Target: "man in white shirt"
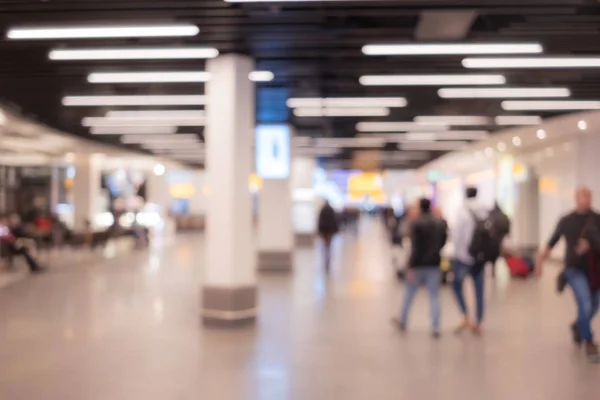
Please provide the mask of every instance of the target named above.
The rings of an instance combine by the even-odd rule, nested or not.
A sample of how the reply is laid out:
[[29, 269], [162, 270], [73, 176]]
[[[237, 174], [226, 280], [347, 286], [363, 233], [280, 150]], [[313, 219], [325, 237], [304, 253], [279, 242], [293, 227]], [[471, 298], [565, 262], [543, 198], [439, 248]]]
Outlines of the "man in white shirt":
[[[459, 308], [463, 316], [463, 320], [456, 330], [457, 334], [471, 328], [475, 335], [481, 335], [481, 324], [483, 320], [484, 310], [484, 270], [485, 262], [475, 260], [470, 251], [471, 244], [476, 226], [476, 218], [482, 220], [487, 218], [490, 211], [477, 200], [477, 189], [473, 187], [466, 188], [466, 199], [463, 208], [459, 211], [452, 236], [452, 242], [454, 250], [454, 256], [452, 268], [454, 277], [453, 284], [453, 290], [455, 294]], [[476, 321], [472, 323], [469, 317], [464, 296], [463, 287], [463, 283], [468, 274], [472, 277], [474, 284], [476, 300]]]

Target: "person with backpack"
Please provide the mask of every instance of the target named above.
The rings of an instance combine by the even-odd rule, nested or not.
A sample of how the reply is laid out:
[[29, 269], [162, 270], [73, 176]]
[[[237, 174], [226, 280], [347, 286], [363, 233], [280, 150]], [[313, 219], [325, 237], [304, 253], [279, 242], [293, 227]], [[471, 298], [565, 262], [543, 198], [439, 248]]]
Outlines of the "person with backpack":
[[[452, 264], [453, 280], [453, 290], [460, 310], [463, 316], [461, 324], [456, 328], [455, 333], [461, 333], [469, 328], [476, 336], [482, 333], [481, 326], [484, 315], [484, 266], [493, 259], [495, 253], [500, 251], [495, 247], [497, 241], [493, 232], [493, 222], [490, 217], [490, 210], [478, 202], [476, 187], [467, 187], [466, 192], [466, 199], [463, 209], [459, 211], [452, 237], [452, 242], [454, 250], [454, 255]], [[476, 302], [476, 322], [471, 322], [464, 297], [463, 284], [466, 276], [471, 276], [474, 283]]]
[[430, 200], [424, 198], [419, 201], [420, 214], [411, 225], [410, 234], [412, 246], [406, 278], [407, 286], [404, 299], [399, 318], [392, 320], [402, 332], [406, 330], [409, 312], [416, 293], [421, 285], [426, 286], [429, 292], [432, 324], [432, 336], [437, 339], [440, 335], [440, 317], [441, 311], [439, 291], [441, 284], [441, 251], [447, 241], [447, 223], [442, 219], [432, 214]]
[[497, 261], [502, 255], [502, 245], [506, 237], [510, 234], [511, 222], [508, 216], [502, 210], [497, 202], [496, 203], [490, 213], [490, 218], [493, 222], [494, 226], [494, 238], [496, 242], [494, 245], [494, 250], [498, 250], [493, 253], [491, 259], [492, 276], [495, 278], [496, 274], [496, 265]]
[[538, 256], [536, 264], [536, 273], [541, 276], [543, 269], [543, 265], [549, 256], [552, 249], [562, 237], [566, 240], [564, 265], [564, 269], [558, 277], [558, 290], [562, 292], [566, 285], [570, 286], [574, 296], [577, 307], [577, 315], [576, 320], [571, 326], [572, 340], [578, 345], [583, 345], [588, 359], [593, 362], [600, 362], [600, 355], [598, 347], [594, 340], [591, 323], [600, 306], [600, 215], [591, 209], [592, 199], [591, 191], [585, 187], [580, 187], [576, 193], [576, 210], [561, 218], [544, 251]]

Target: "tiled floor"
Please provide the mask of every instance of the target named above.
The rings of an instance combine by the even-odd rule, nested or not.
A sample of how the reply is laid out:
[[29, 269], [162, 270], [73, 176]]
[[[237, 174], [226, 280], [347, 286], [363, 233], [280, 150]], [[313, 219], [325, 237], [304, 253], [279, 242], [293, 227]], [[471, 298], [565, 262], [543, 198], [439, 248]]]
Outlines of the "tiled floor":
[[[416, 300], [408, 335], [403, 337], [390, 326], [389, 319], [396, 312], [403, 289], [392, 277], [388, 250], [380, 225], [364, 223], [358, 239], [348, 236], [336, 243], [338, 256], [331, 276], [325, 277], [318, 265], [318, 252], [309, 248], [297, 250], [293, 275], [260, 275], [261, 314], [256, 326], [233, 330], [204, 329], [199, 322], [198, 288], [202, 265], [203, 242], [201, 236], [181, 236], [177, 244], [149, 254], [142, 252], [101, 264], [88, 264], [62, 268], [41, 276], [28, 278], [0, 290], [0, 399], [122, 400], [331, 399], [462, 399], [490, 399], [597, 400], [600, 395], [600, 366], [590, 365], [570, 343], [566, 328], [573, 316], [573, 305], [569, 293], [557, 297], [553, 290], [554, 270], [541, 280], [509, 282], [503, 276], [487, 286], [488, 312], [485, 337], [455, 336], [451, 332], [459, 317], [449, 289], [443, 292], [443, 338], [437, 342], [430, 339], [428, 324], [428, 303], [424, 292]], [[600, 317], [594, 326], [600, 332]]]

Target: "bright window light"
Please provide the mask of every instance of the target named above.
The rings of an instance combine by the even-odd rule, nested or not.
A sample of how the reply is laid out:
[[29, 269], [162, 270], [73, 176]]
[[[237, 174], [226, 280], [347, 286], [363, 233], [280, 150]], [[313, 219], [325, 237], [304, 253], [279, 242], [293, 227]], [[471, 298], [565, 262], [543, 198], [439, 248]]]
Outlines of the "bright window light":
[[196, 118], [205, 118], [205, 110], [132, 110], [134, 111], [127, 110], [125, 111], [117, 110], [106, 112], [106, 118], [119, 119], [123, 118], [128, 119], [140, 118], [153, 120], [156, 119], [176, 119], [181, 118], [185, 119]]
[[568, 88], [507, 88], [503, 87], [501, 88], [443, 88], [438, 90], [438, 95], [442, 98], [538, 98], [561, 97], [568, 97], [572, 94]]
[[173, 126], [124, 126], [113, 126], [109, 127], [94, 127], [90, 128], [90, 133], [94, 135], [114, 135], [137, 134], [173, 134], [177, 131], [177, 127]]
[[67, 96], [62, 99], [62, 104], [66, 106], [166, 106], [187, 105], [194, 106], [207, 104], [205, 95], [134, 95], [132, 96]]
[[205, 59], [217, 57], [219, 53], [217, 49], [213, 48], [195, 47], [173, 48], [174, 47], [154, 48], [134, 48], [112, 48], [90, 49], [56, 49], [49, 52], [49, 59], [54, 60], [129, 60], [152, 59]]
[[463, 147], [469, 143], [465, 141], [432, 141], [430, 142], [418, 142], [400, 143], [398, 146], [399, 149], [404, 150], [433, 151], [450, 151], [457, 150]]
[[486, 68], [499, 69], [522, 68], [537, 68], [541, 69], [554, 68], [595, 68], [600, 67], [600, 57], [539, 57], [534, 58], [466, 58], [462, 61], [462, 65], [467, 68]]
[[493, 44], [475, 43], [434, 43], [430, 44], [383, 44], [379, 45], [375, 44], [363, 46], [362, 50], [365, 55], [445, 55], [492, 54], [523, 54], [542, 53], [544, 48], [538, 43], [497, 43]]
[[600, 109], [600, 101], [577, 101], [504, 101], [501, 104], [503, 109], [508, 111], [519, 110], [531, 110], [554, 111], [567, 110], [565, 111], [574, 110], [591, 110]]
[[385, 107], [360, 107], [356, 108], [348, 107], [326, 107], [324, 108], [298, 108], [294, 109], [293, 114], [298, 117], [355, 117], [378, 116], [389, 116], [390, 110]]
[[14, 40], [36, 39], [38, 40], [61, 39], [82, 39], [105, 38], [159, 37], [196, 36], [200, 31], [196, 25], [188, 24], [172, 24], [166, 25], [161, 25], [114, 26], [88, 26], [66, 27], [40, 27], [30, 28], [22, 27], [10, 28], [7, 33], [7, 38]]
[[205, 122], [205, 118], [180, 118], [176, 119], [172, 118], [154, 118], [150, 119], [142, 118], [129, 118], [131, 119], [121, 118], [87, 117], [82, 119], [82, 125], [86, 127], [111, 126], [191, 126], [204, 126]]
[[291, 98], [287, 100], [286, 105], [291, 108], [333, 107], [405, 107], [407, 103], [406, 99], [401, 97], [388, 98], [386, 97], [366, 97], [362, 98], [356, 97], [358, 98]]
[[269, 71], [254, 71], [249, 74], [249, 79], [254, 82], [269, 82], [273, 80], [275, 76], [274, 76], [273, 72]]
[[359, 78], [359, 82], [365, 86], [433, 86], [456, 85], [486, 85], [505, 84], [506, 80], [504, 76], [500, 75], [461, 74], [460, 74], [452, 75], [366, 75]]
[[108, 73], [96, 72], [88, 75], [88, 82], [93, 83], [152, 83], [159, 82], [169, 83], [192, 82], [207, 82], [210, 78], [210, 73], [201, 71], [197, 72], [188, 71], [170, 72], [157, 71], [153, 72], [120, 72]]
[[511, 126], [524, 125], [538, 125], [542, 123], [542, 119], [540, 116], [518, 115], [506, 115], [504, 116], [498, 116], [494, 119], [497, 125]]
[[422, 132], [437, 131], [443, 131], [448, 130], [448, 126], [441, 124], [423, 124], [415, 122], [358, 122], [355, 129], [359, 132], [399, 132], [418, 131]]
[[414, 118], [415, 123], [435, 125], [437, 124], [448, 125], [462, 126], [477, 125], [490, 125], [490, 118], [483, 116], [418, 116]]

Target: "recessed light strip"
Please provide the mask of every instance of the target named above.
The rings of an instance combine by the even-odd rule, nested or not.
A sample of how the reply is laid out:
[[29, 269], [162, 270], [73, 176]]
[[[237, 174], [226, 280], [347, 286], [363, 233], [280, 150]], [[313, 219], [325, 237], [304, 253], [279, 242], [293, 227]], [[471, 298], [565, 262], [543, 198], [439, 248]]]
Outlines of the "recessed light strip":
[[405, 107], [407, 103], [406, 99], [402, 97], [350, 97], [346, 98], [291, 98], [286, 101], [286, 105], [291, 108], [333, 107]]
[[415, 122], [358, 122], [355, 129], [359, 132], [397, 132], [420, 131], [428, 132], [431, 131], [444, 131], [449, 129], [445, 124], [423, 124]]
[[390, 110], [385, 107], [359, 107], [355, 108], [349, 107], [326, 107], [322, 108], [298, 108], [294, 109], [293, 114], [297, 117], [357, 117], [380, 116], [387, 116], [390, 114]]
[[490, 118], [482, 116], [418, 116], [414, 118], [415, 122], [422, 124], [436, 125], [437, 124], [447, 125], [464, 126], [468, 126], [473, 125], [478, 126], [485, 125], [489, 125], [491, 122]]
[[193, 106], [206, 105], [206, 97], [203, 95], [142, 95], [120, 96], [67, 96], [63, 98], [62, 103], [66, 106], [167, 106], [188, 105]]
[[173, 134], [177, 131], [177, 127], [173, 126], [119, 126], [103, 127], [100, 126], [96, 127], [90, 127], [90, 134], [97, 135], [113, 135], [136, 134]]
[[568, 88], [508, 88], [502, 87], [500, 88], [443, 88], [438, 90], [438, 95], [442, 98], [540, 98], [563, 97], [568, 97], [572, 94]]
[[180, 118], [184, 119], [197, 118], [205, 118], [205, 110], [128, 110], [124, 111], [120, 110], [115, 110], [113, 111], [108, 111], [105, 116], [108, 118], [116, 119], [125, 118], [123, 119], [142, 118], [151, 120], [158, 119], [176, 119]]
[[110, 48], [88, 49], [59, 49], [51, 50], [48, 57], [52, 60], [77, 60], [81, 61], [90, 60], [130, 60], [153, 59], [205, 59], [217, 57], [219, 53], [217, 49], [213, 48], [197, 47], [182, 47], [176, 48], [172, 47], [156, 48], [136, 48]]
[[426, 44], [373, 44], [363, 46], [362, 50], [365, 55], [457, 55], [480, 54], [522, 54], [543, 53], [543, 47], [538, 43], [492, 43], [488, 44], [482, 43], [430, 43]]
[[506, 115], [504, 116], [498, 116], [494, 119], [497, 125], [511, 126], [524, 125], [538, 125], [542, 123], [542, 119], [540, 116], [518, 115]]
[[600, 57], [539, 57], [534, 58], [466, 58], [462, 61], [462, 65], [467, 68], [496, 69], [528, 69], [573, 68], [596, 68], [600, 67]]
[[39, 40], [62, 39], [83, 39], [106, 38], [158, 37], [196, 36], [200, 31], [196, 25], [188, 24], [158, 24], [160, 25], [112, 26], [103, 26], [99, 25], [89, 26], [57, 27], [20, 27], [10, 28], [7, 33], [7, 38], [13, 40], [20, 40], [35, 39]]
[[359, 82], [365, 86], [428, 86], [473, 85], [498, 85], [505, 84], [506, 80], [504, 76], [500, 75], [464, 74], [454, 74], [452, 75], [367, 75], [359, 77]]
[[269, 82], [273, 80], [275, 76], [273, 72], [269, 71], [254, 71], [249, 74], [249, 79], [254, 82]]
[[503, 109], [509, 111], [519, 110], [526, 111], [530, 110], [547, 111], [558, 111], [565, 110], [563, 111], [580, 110], [593, 110], [600, 109], [600, 101], [580, 101], [574, 100], [572, 101], [503, 101], [501, 104]]
[[82, 119], [82, 125], [87, 127], [108, 126], [188, 126], [204, 126], [205, 122], [205, 118], [155, 118], [151, 119], [145, 118], [118, 118], [92, 117], [87, 117]]
[[398, 145], [398, 148], [404, 150], [434, 151], [451, 151], [459, 149], [463, 147], [469, 143], [465, 141], [444, 141], [442, 142], [418, 142], [402, 143]]
[[157, 71], [153, 72], [112, 72], [108, 73], [98, 72], [92, 73], [88, 75], [88, 82], [93, 83], [171, 83], [194, 82], [207, 82], [210, 78], [210, 73], [201, 71], [182, 71], [174, 72]]

